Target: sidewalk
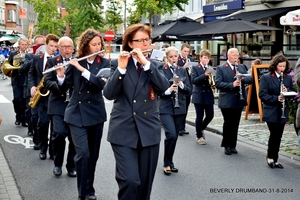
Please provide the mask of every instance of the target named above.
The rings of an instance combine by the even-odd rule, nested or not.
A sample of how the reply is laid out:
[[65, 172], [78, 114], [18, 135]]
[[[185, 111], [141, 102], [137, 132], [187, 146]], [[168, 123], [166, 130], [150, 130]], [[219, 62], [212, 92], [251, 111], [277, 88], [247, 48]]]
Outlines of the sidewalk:
[[[269, 131], [266, 122], [260, 122], [259, 118], [259, 114], [249, 114], [247, 120], [245, 120], [245, 111], [243, 111], [240, 122], [238, 135], [238, 141], [242, 137], [250, 141], [258, 143], [267, 147], [269, 136]], [[289, 154], [285, 155], [291, 158], [295, 157], [296, 159], [300, 159], [300, 149], [298, 145], [298, 140], [293, 125], [287, 124], [285, 127], [283, 135], [281, 142], [280, 153], [284, 152]], [[218, 109], [217, 96], [214, 107], [214, 118], [205, 130], [208, 131], [219, 134], [222, 134], [223, 121], [223, 117], [221, 112], [219, 108]], [[195, 122], [196, 115], [194, 105], [191, 103], [189, 107], [187, 118], [186, 120], [188, 124], [194, 126]], [[190, 134], [196, 134], [195, 133]]]

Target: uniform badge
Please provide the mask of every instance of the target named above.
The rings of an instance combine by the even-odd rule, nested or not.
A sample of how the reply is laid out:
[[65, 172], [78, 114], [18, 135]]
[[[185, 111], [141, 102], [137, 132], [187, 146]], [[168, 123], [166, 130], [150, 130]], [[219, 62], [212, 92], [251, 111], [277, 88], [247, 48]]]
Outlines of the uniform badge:
[[156, 95], [152, 87], [152, 85], [150, 85], [150, 89], [149, 96], [151, 100], [154, 100], [156, 97]]

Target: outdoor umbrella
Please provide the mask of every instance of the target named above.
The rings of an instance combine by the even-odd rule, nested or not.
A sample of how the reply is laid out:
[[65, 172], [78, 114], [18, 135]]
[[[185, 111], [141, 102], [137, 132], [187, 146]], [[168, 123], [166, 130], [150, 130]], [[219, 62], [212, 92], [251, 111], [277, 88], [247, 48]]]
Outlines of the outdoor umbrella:
[[198, 22], [187, 17], [183, 17], [173, 21], [166, 21], [156, 27], [154, 27], [152, 33], [152, 37], [153, 41], [191, 41], [208, 40], [212, 40], [211, 36], [197, 36], [199, 35], [191, 36], [183, 36], [183, 35], [200, 29], [201, 30], [205, 28], [206, 26]]
[[286, 14], [286, 15], [281, 17], [280, 20], [280, 24], [283, 25], [292, 25], [299, 26], [300, 24], [300, 9], [292, 11], [291, 11]]
[[13, 43], [17, 42], [17, 41], [19, 38], [19, 36], [12, 35], [6, 34], [4, 35], [2, 35], [1, 39], [0, 37], [0, 42], [5, 41], [9, 41], [7, 42]]
[[[281, 29], [274, 27], [267, 26], [258, 24], [251, 22], [239, 19], [232, 18], [224, 21], [218, 21], [205, 24], [207, 28], [203, 29], [199, 29], [189, 33], [183, 35], [186, 36], [193, 36], [197, 35], [201, 36], [205, 35], [226, 34], [231, 34], [245, 32], [250, 32], [266, 31], [281, 30]], [[235, 46], [235, 41], [233, 45]]]

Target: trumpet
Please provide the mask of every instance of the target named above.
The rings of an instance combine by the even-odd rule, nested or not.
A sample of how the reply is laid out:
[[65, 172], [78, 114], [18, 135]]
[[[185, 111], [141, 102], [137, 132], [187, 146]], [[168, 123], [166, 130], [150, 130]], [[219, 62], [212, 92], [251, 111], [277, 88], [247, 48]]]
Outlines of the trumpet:
[[214, 73], [215, 73], [214, 69], [208, 66], [207, 67], [207, 63], [205, 64], [206, 72], [210, 73], [209, 74], [208, 78], [208, 82], [211, 87], [211, 89], [216, 89], [214, 77]]
[[[280, 94], [282, 94], [284, 86], [283, 81], [283, 72], [281, 72], [280, 75], [281, 84], [280, 85]], [[285, 99], [284, 97], [282, 104], [282, 109], [281, 107], [282, 113], [281, 118], [286, 118], [285, 115]]]
[[[121, 54], [121, 56], [128, 56], [133, 54], [133, 52], [131, 52], [127, 53]], [[149, 49], [141, 51], [143, 53], [147, 52], [151, 52], [152, 50], [153, 49]]]
[[242, 87], [241, 78], [237, 75], [241, 73], [238, 72], [238, 66], [237, 68], [238, 64], [237, 61], [234, 61], [235, 66], [234, 66], [236, 70], [236, 79], [240, 81], [239, 92], [240, 96], [240, 100], [244, 100], [242, 91]]
[[[44, 74], [54, 71], [58, 70], [56, 69], [65, 68], [69, 65], [69, 62], [66, 63], [62, 64], [61, 64], [54, 66], [53, 67], [46, 70], [42, 72]], [[96, 52], [88, 55], [81, 58], [76, 59], [79, 61], [80, 61], [88, 58], [99, 54], [104, 52], [106, 50], [102, 50], [97, 52]]]

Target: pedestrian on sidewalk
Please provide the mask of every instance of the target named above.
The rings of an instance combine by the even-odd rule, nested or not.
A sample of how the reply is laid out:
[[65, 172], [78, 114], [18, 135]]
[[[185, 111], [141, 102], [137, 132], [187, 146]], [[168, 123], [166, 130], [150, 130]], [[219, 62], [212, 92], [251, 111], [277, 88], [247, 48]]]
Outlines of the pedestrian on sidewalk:
[[[192, 71], [191, 79], [193, 86], [192, 98], [192, 102], [194, 105], [196, 113], [195, 125], [196, 131], [196, 142], [202, 145], [206, 144], [205, 137], [203, 131], [211, 121], [214, 115], [214, 96], [209, 79], [214, 79], [212, 72], [208, 71], [208, 64], [211, 58], [211, 54], [208, 50], [204, 49], [200, 51], [199, 58], [200, 62], [198, 66], [193, 66]], [[205, 113], [205, 119], [204, 116], [204, 111]]]
[[290, 69], [290, 64], [288, 60], [285, 56], [281, 54], [276, 54], [273, 58], [270, 63], [269, 72], [261, 77], [260, 83], [259, 96], [263, 104], [263, 119], [267, 124], [270, 134], [268, 143], [267, 158], [267, 164], [272, 168], [284, 168], [278, 161], [278, 154], [281, 140], [285, 125], [289, 120], [289, 110], [287, 102], [285, 102], [285, 97], [280, 93], [293, 90], [293, 85], [291, 76], [289, 75]]
[[238, 130], [241, 115], [243, 108], [247, 105], [246, 98], [245, 88], [245, 84], [250, 84], [253, 82], [252, 77], [248, 76], [237, 78], [236, 75], [239, 74], [247, 74], [245, 68], [237, 64], [237, 62], [239, 55], [238, 49], [234, 48], [230, 48], [227, 53], [228, 59], [226, 63], [217, 67], [216, 76], [215, 80], [216, 86], [219, 90], [219, 96], [218, 105], [221, 110], [223, 117], [224, 121], [223, 126], [223, 139], [220, 147], [224, 147], [225, 149], [224, 153], [227, 155], [236, 154], [238, 153], [236, 149]]

